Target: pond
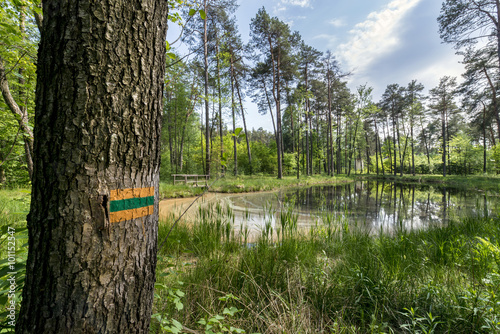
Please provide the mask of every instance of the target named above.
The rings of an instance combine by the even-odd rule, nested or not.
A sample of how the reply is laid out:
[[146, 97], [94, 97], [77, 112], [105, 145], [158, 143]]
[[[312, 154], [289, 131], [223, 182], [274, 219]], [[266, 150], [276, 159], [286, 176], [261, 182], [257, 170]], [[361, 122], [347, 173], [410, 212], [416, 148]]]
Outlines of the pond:
[[405, 184], [380, 181], [359, 181], [352, 183], [337, 185], [323, 185], [304, 188], [287, 189], [275, 192], [229, 195], [223, 198], [234, 213], [236, 226], [246, 225], [251, 229], [262, 229], [266, 224], [275, 228], [280, 212], [292, 212], [298, 216], [298, 225], [304, 227], [313, 226], [327, 216], [337, 222], [345, 223], [375, 232], [382, 230], [389, 231], [396, 229], [420, 229], [435, 224], [445, 223], [451, 218], [482, 214], [497, 215], [500, 202], [500, 195], [477, 190], [452, 188], [438, 185]]

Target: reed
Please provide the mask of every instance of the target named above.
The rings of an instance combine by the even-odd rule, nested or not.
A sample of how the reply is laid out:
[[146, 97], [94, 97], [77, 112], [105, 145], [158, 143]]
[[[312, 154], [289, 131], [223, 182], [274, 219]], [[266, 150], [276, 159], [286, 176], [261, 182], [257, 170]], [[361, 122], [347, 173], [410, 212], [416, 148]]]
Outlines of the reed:
[[[161, 252], [161, 256], [173, 255], [157, 269], [160, 276], [166, 269], [175, 274], [159, 277], [160, 282], [171, 288], [183, 290], [183, 309], [168, 308], [168, 301], [160, 295], [156, 300], [156, 309], [165, 309], [169, 317], [177, 319], [186, 329], [201, 330], [199, 320], [219, 315], [221, 322], [230, 328], [262, 333], [491, 333], [500, 331], [500, 297], [498, 291], [500, 284], [500, 219], [496, 217], [478, 216], [451, 222], [445, 226], [433, 226], [425, 230], [400, 230], [374, 235], [360, 226], [348, 226], [341, 218], [325, 215], [310, 231], [301, 231], [296, 228], [294, 212], [285, 207], [283, 211], [274, 213], [277, 218], [279, 230], [274, 238], [267, 232], [251, 245], [246, 244], [241, 232], [233, 229], [226, 211], [212, 207], [200, 212], [197, 220], [191, 224], [177, 226], [168, 247]], [[223, 314], [230, 306], [239, 311], [230, 317]], [[168, 229], [171, 221], [162, 223], [161, 229]], [[228, 295], [235, 296], [229, 301], [223, 297]], [[190, 261], [176, 262], [183, 258]]]

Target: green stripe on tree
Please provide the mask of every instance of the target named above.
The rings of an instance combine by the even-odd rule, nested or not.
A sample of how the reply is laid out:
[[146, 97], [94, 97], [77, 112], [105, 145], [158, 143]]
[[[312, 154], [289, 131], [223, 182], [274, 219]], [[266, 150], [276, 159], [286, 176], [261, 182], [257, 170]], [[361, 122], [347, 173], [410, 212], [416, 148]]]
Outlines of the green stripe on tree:
[[154, 196], [148, 196], [150, 197], [134, 198], [127, 199], [121, 200], [111, 201], [110, 204], [110, 212], [114, 212], [126, 210], [135, 209], [152, 205], [154, 205]]

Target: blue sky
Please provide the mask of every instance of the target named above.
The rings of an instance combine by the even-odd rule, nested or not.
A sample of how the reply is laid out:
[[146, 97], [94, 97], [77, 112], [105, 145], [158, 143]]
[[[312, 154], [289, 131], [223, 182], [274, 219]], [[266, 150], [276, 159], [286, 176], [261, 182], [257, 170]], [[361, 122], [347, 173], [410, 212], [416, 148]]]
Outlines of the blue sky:
[[[239, 8], [236, 13], [237, 23], [244, 41], [248, 41], [250, 20], [263, 5], [271, 16], [275, 16], [290, 25], [291, 29], [299, 31], [305, 43], [323, 52], [330, 50], [340, 62], [343, 69], [353, 73], [349, 80], [349, 87], [354, 91], [357, 86], [365, 83], [374, 88], [373, 97], [376, 103], [388, 84], [396, 83], [406, 86], [413, 78], [424, 84], [426, 91], [436, 86], [443, 75], [460, 76], [463, 71], [460, 59], [451, 45], [442, 44], [438, 32], [437, 18], [440, 12], [442, 1], [438, 0], [282, 0], [239, 0]], [[249, 116], [249, 127], [262, 127], [268, 130], [273, 130], [268, 116], [260, 116], [248, 98], [245, 105]]]

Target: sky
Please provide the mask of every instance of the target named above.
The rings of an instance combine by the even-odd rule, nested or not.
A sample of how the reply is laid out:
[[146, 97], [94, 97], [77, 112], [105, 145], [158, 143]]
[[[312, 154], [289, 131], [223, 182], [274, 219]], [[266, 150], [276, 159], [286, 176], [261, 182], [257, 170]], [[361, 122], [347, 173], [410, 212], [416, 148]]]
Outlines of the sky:
[[[442, 0], [345, 0], [341, 1], [327, 0], [238, 0], [239, 7], [236, 13], [237, 23], [244, 42], [248, 41], [250, 21], [261, 7], [265, 7], [268, 13], [287, 23], [293, 31], [298, 31], [305, 43], [323, 52], [330, 50], [335, 56], [344, 71], [353, 73], [348, 79], [348, 85], [354, 93], [358, 86], [366, 84], [373, 89], [373, 101], [378, 102], [387, 85], [395, 83], [405, 87], [413, 78], [425, 86], [425, 92], [437, 86], [440, 78], [446, 75], [460, 77], [463, 72], [463, 67], [452, 45], [442, 43], [438, 31], [437, 17], [439, 16]], [[257, 129], [261, 127], [272, 132], [272, 126], [269, 115], [260, 116], [248, 97], [245, 102], [245, 107], [249, 116], [247, 122], [248, 127]]]

